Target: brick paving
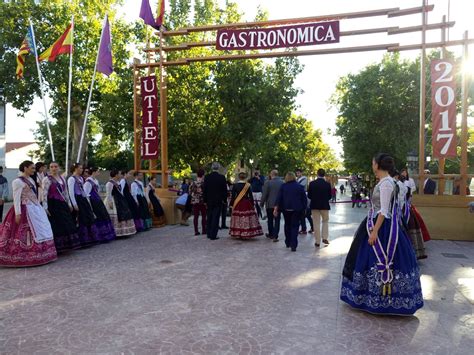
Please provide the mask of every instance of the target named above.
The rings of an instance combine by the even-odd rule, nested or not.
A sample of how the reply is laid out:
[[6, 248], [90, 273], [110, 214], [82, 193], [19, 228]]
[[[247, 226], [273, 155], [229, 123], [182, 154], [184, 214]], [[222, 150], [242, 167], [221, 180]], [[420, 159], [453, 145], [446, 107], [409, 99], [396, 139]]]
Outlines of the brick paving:
[[233, 241], [220, 231], [221, 240], [211, 241], [202, 236], [194, 236], [192, 227], [170, 226], [111, 243], [73, 252], [63, 256], [56, 262], [45, 266], [25, 269], [0, 269], [0, 354], [328, 354], [468, 354], [474, 345], [474, 242], [431, 241], [426, 245], [429, 258], [421, 262], [425, 307], [412, 317], [389, 317], [375, 316], [355, 311], [339, 301], [338, 297], [342, 266], [354, 232], [367, 209], [351, 209], [349, 205], [338, 204], [331, 212], [330, 234], [332, 241], [330, 246], [315, 251], [312, 236], [301, 236], [297, 253], [288, 252], [283, 242], [273, 243], [264, 237], [251, 241]]

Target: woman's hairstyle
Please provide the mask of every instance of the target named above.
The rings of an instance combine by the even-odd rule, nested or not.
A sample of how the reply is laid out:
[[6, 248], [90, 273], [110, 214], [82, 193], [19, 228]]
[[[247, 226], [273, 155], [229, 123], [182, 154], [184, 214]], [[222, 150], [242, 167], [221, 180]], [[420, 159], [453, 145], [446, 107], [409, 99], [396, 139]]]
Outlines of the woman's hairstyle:
[[116, 169], [112, 169], [110, 172], [110, 177], [112, 178], [116, 177], [119, 173], [120, 172]]
[[136, 177], [141, 173], [138, 171], [134, 171], [133, 174], [134, 177]]
[[206, 174], [205, 173], [204, 169], [198, 169], [197, 174], [197, 176], [201, 178], [202, 177]]
[[22, 162], [19, 166], [19, 170], [22, 172], [26, 171], [25, 170], [25, 168], [27, 168], [35, 164], [32, 161], [26, 160]]
[[89, 167], [85, 169], [86, 172], [90, 175], [91, 175], [99, 170], [97, 167]]
[[35, 167], [36, 171], [40, 171], [38, 170], [46, 165], [44, 162], [37, 162], [36, 164], [35, 162]]
[[380, 170], [387, 171], [390, 175], [395, 169], [395, 163], [393, 158], [389, 155], [385, 153], [380, 153], [374, 157], [374, 161], [377, 163], [379, 171]]
[[83, 165], [79, 163], [75, 163], [71, 166], [70, 171], [71, 174], [75, 172], [75, 170], [79, 167]]
[[404, 178], [408, 180], [409, 178], [409, 173], [407, 168], [403, 168], [400, 170], [400, 174], [404, 172], [406, 172], [406, 177]]
[[285, 177], [285, 182], [297, 181], [296, 180], [296, 176], [294, 172], [287, 172], [286, 176]]
[[390, 176], [393, 178], [398, 177], [400, 176], [400, 172], [398, 170], [394, 169], [390, 172]]
[[152, 176], [148, 177], [148, 182], [150, 182], [155, 179], [156, 179], [156, 175], [150, 175]]
[[51, 161], [49, 164], [49, 168], [52, 164], [57, 164], [59, 167], [59, 163], [55, 161]]
[[240, 180], [245, 180], [247, 176], [247, 173], [243, 172], [240, 172], [238, 176]]

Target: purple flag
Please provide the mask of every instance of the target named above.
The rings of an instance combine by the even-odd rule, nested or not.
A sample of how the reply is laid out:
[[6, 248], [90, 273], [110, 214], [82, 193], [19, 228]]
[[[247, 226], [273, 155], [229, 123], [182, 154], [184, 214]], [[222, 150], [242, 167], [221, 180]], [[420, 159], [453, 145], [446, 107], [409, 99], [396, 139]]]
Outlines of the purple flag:
[[158, 25], [156, 24], [151, 8], [149, 1], [150, 0], [142, 0], [142, 2], [139, 16], [144, 20], [145, 24], [149, 25], [157, 30], [159, 30], [160, 29]]
[[102, 31], [99, 50], [97, 67], [97, 71], [102, 73], [108, 76], [113, 72], [112, 53], [111, 48], [112, 45], [111, 40], [111, 32], [108, 17], [107, 17]]

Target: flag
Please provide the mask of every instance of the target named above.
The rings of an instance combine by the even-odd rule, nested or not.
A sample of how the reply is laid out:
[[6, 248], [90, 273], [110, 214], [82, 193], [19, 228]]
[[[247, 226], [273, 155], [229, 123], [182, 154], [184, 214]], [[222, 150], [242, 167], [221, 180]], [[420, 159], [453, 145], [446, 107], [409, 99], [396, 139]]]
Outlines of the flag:
[[158, 2], [158, 6], [156, 22], [157, 26], [160, 27], [162, 26], [164, 22], [165, 6], [165, 0], [159, 0]]
[[158, 5], [157, 17], [156, 20], [154, 19], [149, 0], [142, 0], [142, 2], [139, 16], [144, 20], [145, 24], [149, 25], [157, 30], [160, 30], [160, 28], [163, 24], [165, 8], [165, 4], [164, 0], [159, 0]]
[[27, 33], [20, 47], [19, 51], [17, 55], [17, 64], [16, 75], [17, 79], [21, 79], [23, 78], [25, 58], [27, 54], [31, 52], [36, 53], [36, 51], [34, 47], [32, 30], [30, 25], [28, 29]]
[[107, 16], [102, 31], [99, 48], [97, 67], [97, 71], [98, 71], [108, 76], [113, 72], [112, 54], [111, 47], [112, 43], [111, 42], [111, 32], [108, 18]]
[[56, 42], [39, 56], [39, 61], [47, 60], [51, 62], [54, 62], [57, 56], [63, 54], [70, 54], [73, 48], [72, 23], [71, 23], [60, 37]]

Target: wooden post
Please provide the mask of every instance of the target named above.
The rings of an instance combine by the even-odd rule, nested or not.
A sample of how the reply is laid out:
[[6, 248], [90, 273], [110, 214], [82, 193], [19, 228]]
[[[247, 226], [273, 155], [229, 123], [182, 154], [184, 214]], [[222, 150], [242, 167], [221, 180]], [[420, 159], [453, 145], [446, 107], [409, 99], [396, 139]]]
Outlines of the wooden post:
[[[440, 176], [439, 181], [438, 194], [440, 195], [444, 195], [445, 189], [445, 180], [443, 176], [445, 171], [445, 158], [440, 158], [438, 164], [438, 173]], [[445, 14], [442, 18], [442, 22], [444, 26], [441, 29], [441, 42], [444, 44], [446, 41], [446, 17]], [[447, 54], [446, 53], [446, 49], [445, 45], [442, 46], [441, 55], [441, 59], [445, 59]]]
[[[468, 163], [468, 124], [467, 120], [468, 112], [468, 101], [469, 81], [469, 77], [468, 73], [464, 70], [462, 74], [462, 110], [461, 133], [461, 167], [460, 171], [461, 175], [460, 192], [460, 196], [466, 196], [467, 179]], [[464, 42], [463, 49], [463, 63], [467, 63], [468, 57], [468, 31], [465, 31], [463, 38]]]
[[425, 175], [424, 176], [425, 158], [425, 125], [426, 117], [425, 119], [426, 107], [426, 36], [426, 16], [425, 7], [427, 0], [422, 0], [423, 11], [422, 12], [422, 39], [421, 43], [422, 47], [421, 50], [420, 73], [420, 109], [419, 146], [419, 178], [418, 193], [423, 194]]
[[162, 188], [167, 188], [169, 181], [168, 153], [168, 139], [167, 116], [167, 86], [165, 69], [164, 65], [165, 59], [164, 57], [165, 53], [163, 50], [163, 42], [164, 38], [163, 31], [163, 27], [160, 30], [160, 92], [161, 124], [161, 164], [162, 184]]
[[140, 148], [138, 134], [138, 91], [137, 86], [139, 69], [137, 67], [137, 63], [134, 62], [133, 67], [133, 110], [134, 144], [134, 170], [140, 170]]

